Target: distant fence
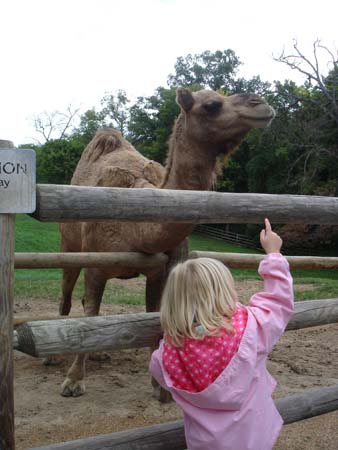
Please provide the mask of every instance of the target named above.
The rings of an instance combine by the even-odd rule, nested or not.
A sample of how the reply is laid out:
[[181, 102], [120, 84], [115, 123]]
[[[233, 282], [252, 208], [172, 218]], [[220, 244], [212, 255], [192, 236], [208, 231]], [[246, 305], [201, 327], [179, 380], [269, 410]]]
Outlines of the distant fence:
[[212, 225], [200, 224], [195, 228], [195, 232], [199, 234], [207, 236], [212, 238], [222, 240], [231, 243], [235, 245], [253, 249], [257, 250], [261, 250], [261, 249], [257, 242], [245, 235], [232, 232], [229, 231], [224, 228], [220, 227], [216, 225]]
[[[256, 250], [261, 251], [262, 249], [257, 241], [253, 239], [246, 235], [229, 231], [226, 228], [226, 226], [218, 224], [198, 224], [195, 229], [195, 233], [215, 239], [221, 240], [232, 244], [238, 246]], [[288, 247], [287, 245], [283, 245], [283, 253], [290, 255], [304, 255], [319, 256], [323, 253], [316, 248]]]

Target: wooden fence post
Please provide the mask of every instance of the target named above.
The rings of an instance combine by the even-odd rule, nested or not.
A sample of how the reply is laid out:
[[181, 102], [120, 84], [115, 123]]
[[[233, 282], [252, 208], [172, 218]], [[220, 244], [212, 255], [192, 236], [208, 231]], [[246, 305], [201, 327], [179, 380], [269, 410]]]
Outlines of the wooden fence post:
[[[14, 439], [14, 408], [13, 385], [13, 345], [12, 341], [13, 333], [13, 292], [14, 270], [14, 246], [15, 218], [15, 214], [0, 214], [0, 352], [0, 423], [0, 450], [14, 450], [15, 446]], [[0, 147], [13, 148], [13, 143], [9, 141], [0, 141]]]
[[32, 149], [22, 150], [15, 149], [12, 142], [0, 140], [0, 193], [1, 197], [0, 208], [0, 450], [15, 450], [14, 427], [14, 405], [13, 382], [13, 285], [14, 281], [15, 213], [30, 213], [34, 211], [36, 203], [35, 160], [35, 153]]

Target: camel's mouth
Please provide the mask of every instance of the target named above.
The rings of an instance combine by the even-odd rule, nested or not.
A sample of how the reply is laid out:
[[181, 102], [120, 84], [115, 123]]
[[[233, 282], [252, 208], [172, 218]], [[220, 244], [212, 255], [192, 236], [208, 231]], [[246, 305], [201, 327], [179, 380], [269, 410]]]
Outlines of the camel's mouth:
[[247, 120], [251, 122], [251, 126], [255, 127], [256, 128], [263, 128], [267, 126], [271, 123], [275, 116], [276, 115], [274, 110], [272, 109], [271, 109], [269, 114], [260, 116], [254, 115], [248, 115], [242, 114], [242, 118]]
[[274, 109], [268, 105], [258, 105], [261, 106], [265, 106], [262, 108], [258, 108], [262, 110], [260, 111], [253, 111], [253, 114], [244, 114], [246, 113], [241, 114], [242, 118], [249, 120], [253, 122], [262, 123], [267, 123], [274, 119], [274, 118], [276, 114]]
[[275, 112], [274, 111], [270, 111], [272, 112], [268, 115], [260, 117], [258, 116], [244, 115], [243, 113], [242, 118], [257, 122], [268, 122], [272, 120], [275, 116]]

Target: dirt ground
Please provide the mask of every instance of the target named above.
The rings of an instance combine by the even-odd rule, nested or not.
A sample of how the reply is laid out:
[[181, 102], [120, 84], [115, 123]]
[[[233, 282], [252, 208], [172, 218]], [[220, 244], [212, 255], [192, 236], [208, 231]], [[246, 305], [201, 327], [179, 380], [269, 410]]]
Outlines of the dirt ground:
[[[63, 357], [60, 366], [44, 366], [41, 359], [36, 359], [16, 351], [14, 352], [16, 449], [20, 450], [101, 434], [168, 421], [173, 421], [181, 418], [180, 412], [174, 403], [161, 404], [153, 397], [148, 370], [149, 352], [148, 348], [111, 352], [111, 359], [102, 362], [92, 361], [87, 362], [86, 395], [76, 398], [65, 398], [60, 395], [60, 386], [73, 359], [71, 356]], [[301, 392], [309, 388], [338, 384], [338, 324], [295, 331], [290, 331], [285, 334], [270, 356], [268, 368], [278, 382], [275, 398]], [[338, 450], [338, 411], [335, 412], [285, 426], [273, 450]], [[15, 317], [26, 316], [57, 315], [57, 303], [43, 300], [31, 302], [17, 300], [15, 304]], [[260, 281], [236, 282], [241, 300], [245, 303], [250, 295], [261, 288]], [[102, 305], [101, 314], [117, 314], [143, 311], [143, 306]], [[71, 313], [78, 314], [82, 312], [80, 302], [76, 300]], [[304, 289], [304, 286], [296, 286], [296, 289]]]

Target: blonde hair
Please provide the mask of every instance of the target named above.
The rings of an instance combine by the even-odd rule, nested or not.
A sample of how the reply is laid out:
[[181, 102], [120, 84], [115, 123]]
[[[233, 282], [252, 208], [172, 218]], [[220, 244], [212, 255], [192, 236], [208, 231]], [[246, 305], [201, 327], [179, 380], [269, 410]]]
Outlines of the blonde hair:
[[219, 261], [211, 258], [196, 258], [177, 264], [170, 273], [162, 296], [160, 318], [165, 341], [170, 338], [174, 346], [181, 346], [185, 337], [196, 339], [200, 339], [204, 337], [195, 326], [201, 325], [208, 335], [218, 335], [221, 328], [234, 332], [231, 321], [236, 309], [237, 295], [235, 290], [233, 278], [228, 268]]

